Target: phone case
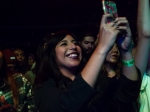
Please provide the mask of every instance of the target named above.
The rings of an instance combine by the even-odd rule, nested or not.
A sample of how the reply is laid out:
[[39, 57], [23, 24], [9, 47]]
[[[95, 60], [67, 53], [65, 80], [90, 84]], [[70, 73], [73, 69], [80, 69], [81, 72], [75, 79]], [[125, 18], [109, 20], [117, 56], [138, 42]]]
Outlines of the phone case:
[[108, 18], [108, 22], [114, 21], [116, 17], [118, 17], [117, 9], [116, 4], [115, 2], [108, 0], [102, 0], [102, 3], [104, 14], [111, 14], [112, 16], [112, 18]]

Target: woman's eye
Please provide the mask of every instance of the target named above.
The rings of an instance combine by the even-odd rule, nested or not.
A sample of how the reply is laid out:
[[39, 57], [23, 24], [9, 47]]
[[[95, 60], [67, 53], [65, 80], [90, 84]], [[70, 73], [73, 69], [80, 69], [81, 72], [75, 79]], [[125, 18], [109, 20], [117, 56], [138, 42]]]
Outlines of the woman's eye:
[[61, 46], [66, 46], [68, 44], [66, 43], [62, 43]]
[[74, 42], [75, 45], [80, 45], [76, 42]]

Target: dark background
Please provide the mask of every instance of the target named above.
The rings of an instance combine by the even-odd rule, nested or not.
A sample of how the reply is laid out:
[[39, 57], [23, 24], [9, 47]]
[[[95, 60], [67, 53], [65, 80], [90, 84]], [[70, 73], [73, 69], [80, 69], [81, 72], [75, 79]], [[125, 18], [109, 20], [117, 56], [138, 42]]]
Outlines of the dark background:
[[[15, 45], [19, 44], [24, 45], [35, 44], [37, 43], [48, 33], [63, 29], [70, 30], [77, 34], [82, 30], [88, 27], [93, 26], [94, 26], [95, 30], [97, 30], [99, 26], [100, 20], [103, 13], [102, 9], [101, 0], [17, 0], [19, 1], [13, 0], [0, 0], [0, 41], [2, 45]], [[136, 27], [137, 5], [137, 0], [112, 0], [116, 2], [118, 10], [118, 15], [121, 16], [126, 16], [129, 21], [133, 36], [133, 39], [136, 35]]]

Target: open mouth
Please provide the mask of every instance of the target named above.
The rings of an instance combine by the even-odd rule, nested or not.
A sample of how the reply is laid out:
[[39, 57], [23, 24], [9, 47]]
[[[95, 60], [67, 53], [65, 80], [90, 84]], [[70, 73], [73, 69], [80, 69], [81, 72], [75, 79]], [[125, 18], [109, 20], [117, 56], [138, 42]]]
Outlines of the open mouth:
[[116, 58], [120, 57], [116, 54], [111, 55], [112, 58]]
[[69, 57], [67, 58], [78, 59], [79, 58], [79, 54], [77, 53], [71, 53], [65, 56]]

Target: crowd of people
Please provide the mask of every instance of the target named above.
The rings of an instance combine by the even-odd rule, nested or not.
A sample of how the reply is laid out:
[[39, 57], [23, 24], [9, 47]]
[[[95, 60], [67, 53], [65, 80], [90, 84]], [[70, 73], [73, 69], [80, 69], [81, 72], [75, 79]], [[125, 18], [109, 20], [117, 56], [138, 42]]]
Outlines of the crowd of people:
[[126, 17], [118, 17], [113, 21], [108, 23], [107, 19], [111, 17], [110, 13], [102, 16], [98, 32], [96, 33], [89, 30], [83, 30], [78, 37], [70, 31], [57, 31], [53, 34], [50, 34], [43, 38], [36, 49], [36, 54], [32, 53], [27, 53], [27, 51], [21, 47], [4, 48], [0, 44], [0, 112], [149, 112], [150, 110], [150, 33], [150, 0], [138, 0], [137, 23], [138, 42], [134, 43], [129, 23]]

